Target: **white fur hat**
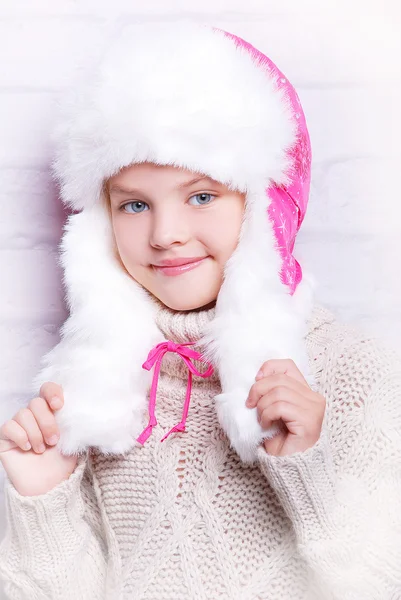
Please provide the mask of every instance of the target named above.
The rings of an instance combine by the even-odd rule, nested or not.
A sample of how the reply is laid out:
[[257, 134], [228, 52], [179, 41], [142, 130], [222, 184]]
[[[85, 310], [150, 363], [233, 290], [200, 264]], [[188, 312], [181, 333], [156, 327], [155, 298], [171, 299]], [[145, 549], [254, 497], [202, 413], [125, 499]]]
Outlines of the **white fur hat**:
[[[252, 462], [261, 439], [271, 437], [278, 429], [262, 430], [255, 411], [245, 407], [248, 392], [262, 363], [270, 358], [292, 358], [313, 386], [304, 339], [313, 303], [314, 279], [304, 274], [291, 254], [296, 235], [305, 213], [310, 177], [310, 149], [304, 117], [296, 92], [269, 59], [241, 39], [209, 26], [183, 22], [173, 25], [127, 25], [58, 104], [60, 108], [53, 138], [55, 145], [54, 174], [60, 184], [62, 200], [77, 213], [68, 217], [60, 248], [70, 316], [61, 328], [61, 342], [42, 359], [43, 370], [35, 377], [31, 390], [36, 394], [45, 380], [62, 384], [66, 405], [56, 414], [61, 434], [59, 449], [66, 454], [78, 453], [93, 445], [105, 453], [124, 453], [139, 443], [135, 440], [146, 424], [150, 374], [141, 367], [150, 349], [164, 339], [154, 320], [155, 305], [148, 293], [121, 268], [114, 254], [111, 224], [102, 196], [104, 181], [126, 166], [143, 161], [174, 165], [207, 175], [246, 194], [246, 214], [237, 249], [226, 265], [224, 281], [216, 303], [216, 313], [205, 338], [205, 356], [214, 363], [220, 377], [223, 392], [215, 398], [219, 422], [243, 461]], [[278, 197], [295, 215], [296, 230], [286, 236], [272, 217]], [[279, 247], [277, 233], [279, 228], [286, 244]], [[288, 279], [283, 278], [284, 262]]]

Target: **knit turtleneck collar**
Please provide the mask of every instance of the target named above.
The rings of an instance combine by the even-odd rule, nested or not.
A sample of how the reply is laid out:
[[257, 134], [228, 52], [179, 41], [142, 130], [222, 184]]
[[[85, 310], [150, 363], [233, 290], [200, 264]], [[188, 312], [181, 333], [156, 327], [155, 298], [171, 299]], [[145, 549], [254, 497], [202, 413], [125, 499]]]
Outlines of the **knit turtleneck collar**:
[[[190, 342], [194, 342], [193, 350], [202, 354], [203, 349], [198, 343], [205, 332], [205, 328], [213, 319], [215, 315], [215, 306], [191, 311], [175, 311], [167, 307], [155, 298], [153, 298], [156, 308], [155, 322], [165, 339], [180, 344], [184, 344]], [[168, 352], [164, 356], [161, 365], [161, 373], [169, 376], [187, 380], [188, 376], [188, 369], [182, 358], [175, 353]], [[207, 364], [202, 361], [194, 360], [193, 363], [200, 373], [207, 371]], [[213, 384], [220, 382], [216, 367], [214, 373], [207, 380]], [[205, 380], [195, 375], [193, 377], [194, 382], [205, 386]]]
[[167, 307], [161, 303], [157, 302], [158, 309], [156, 315], [156, 324], [167, 340], [177, 343], [196, 342], [201, 338], [208, 323], [213, 320], [215, 313], [215, 306], [208, 308], [191, 311], [175, 311]]

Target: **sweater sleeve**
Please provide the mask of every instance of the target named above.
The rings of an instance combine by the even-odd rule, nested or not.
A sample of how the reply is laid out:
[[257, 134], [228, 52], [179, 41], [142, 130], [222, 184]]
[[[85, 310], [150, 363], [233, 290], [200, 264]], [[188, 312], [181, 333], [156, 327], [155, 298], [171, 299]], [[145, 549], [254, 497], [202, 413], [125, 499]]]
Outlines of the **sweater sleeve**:
[[[338, 397], [326, 403], [326, 412], [320, 437], [312, 448], [283, 457], [268, 455], [262, 443], [257, 450], [257, 457], [262, 472], [270, 482], [294, 528], [299, 552], [309, 565], [313, 588], [318, 590], [316, 597], [321, 600], [393, 600], [401, 596], [401, 363], [388, 361], [385, 354], [370, 365], [368, 357], [379, 353], [361, 353], [366, 363], [356, 373], [361, 382], [347, 390], [334, 384]], [[352, 404], [359, 407], [347, 413], [345, 407]], [[343, 372], [335, 376], [344, 383]], [[353, 360], [358, 349], [353, 347]]]
[[76, 467], [70, 477], [45, 494], [36, 496], [21, 496], [6, 475], [4, 488], [6, 515], [7, 519], [5, 536], [0, 546], [0, 574], [6, 595], [11, 600], [93, 600], [104, 598], [104, 591], [107, 559], [105, 542], [101, 532], [101, 526], [96, 509], [96, 498], [85, 469], [88, 455], [80, 455]]

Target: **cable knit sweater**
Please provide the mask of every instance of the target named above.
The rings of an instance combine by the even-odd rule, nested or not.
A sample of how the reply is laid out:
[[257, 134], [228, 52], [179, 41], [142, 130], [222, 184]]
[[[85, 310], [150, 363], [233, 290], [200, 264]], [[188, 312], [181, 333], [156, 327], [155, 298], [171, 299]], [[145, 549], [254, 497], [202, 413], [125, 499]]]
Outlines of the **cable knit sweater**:
[[[220, 390], [217, 375], [205, 380], [194, 376], [186, 433], [174, 433], [161, 444], [160, 439], [181, 417], [187, 380], [187, 367], [175, 353], [164, 355], [156, 405], [158, 424], [145, 444], [122, 456], [104, 456], [93, 448], [80, 458], [73, 474], [46, 495], [22, 497], [6, 477], [5, 492], [8, 527], [0, 548], [0, 572], [9, 598], [17, 600], [67, 599], [76, 600], [327, 600], [401, 600], [401, 359], [395, 352], [358, 329], [337, 322], [331, 310], [315, 304], [306, 340], [310, 361], [318, 382], [316, 390], [326, 397], [327, 405], [321, 437], [311, 449], [283, 457], [270, 456], [261, 444], [255, 464], [242, 464], [218, 423], [212, 399]], [[167, 339], [180, 343], [199, 338], [205, 323], [213, 317], [214, 309], [179, 314], [162, 307], [156, 321]]]

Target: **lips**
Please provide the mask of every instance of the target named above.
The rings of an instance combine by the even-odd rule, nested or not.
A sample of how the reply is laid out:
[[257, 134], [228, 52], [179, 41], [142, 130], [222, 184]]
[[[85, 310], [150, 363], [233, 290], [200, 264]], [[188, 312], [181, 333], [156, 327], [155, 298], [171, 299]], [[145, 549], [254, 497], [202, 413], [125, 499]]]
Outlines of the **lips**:
[[206, 257], [182, 257], [184, 258], [167, 259], [163, 261], [156, 265], [152, 265], [155, 267], [175, 267], [193, 263], [201, 260]]
[[186, 272], [196, 268], [202, 264], [209, 257], [181, 257], [183, 258], [167, 259], [156, 265], [152, 265], [155, 271], [164, 275], [171, 276], [175, 276]]

